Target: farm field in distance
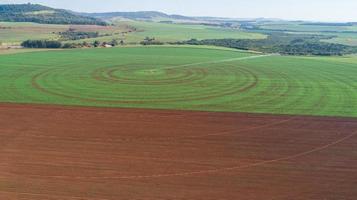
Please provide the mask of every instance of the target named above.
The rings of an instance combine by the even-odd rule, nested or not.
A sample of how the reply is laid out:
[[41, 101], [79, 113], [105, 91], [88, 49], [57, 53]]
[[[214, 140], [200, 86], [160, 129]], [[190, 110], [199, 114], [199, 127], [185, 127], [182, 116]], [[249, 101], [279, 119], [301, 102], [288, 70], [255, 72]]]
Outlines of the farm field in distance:
[[0, 42], [4, 44], [14, 45], [18, 45], [25, 40], [29, 39], [34, 40], [38, 39], [51, 40], [59, 39], [59, 32], [63, 32], [71, 28], [77, 31], [90, 32], [97, 32], [102, 35], [107, 34], [115, 35], [116, 36], [120, 35], [120, 33], [128, 31], [128, 27], [124, 26], [110, 26], [104, 27], [106, 26], [88, 25], [64, 25], [42, 24], [23, 22], [24, 23], [15, 22], [0, 22]]
[[128, 44], [138, 44], [147, 36], [155, 38], [162, 42], [175, 42], [183, 40], [188, 40], [194, 38], [198, 39], [221, 38], [250, 39], [263, 39], [267, 37], [263, 34], [246, 32], [238, 29], [233, 30], [229, 29], [225, 29], [203, 25], [168, 24], [155, 22], [123, 21], [115, 21], [113, 26], [83, 25], [52, 25], [23, 22], [24, 23], [14, 22], [0, 22], [0, 41], [4, 44], [12, 44], [19, 45], [22, 41], [30, 39], [35, 40], [40, 39], [53, 40], [60, 39], [59, 32], [63, 32], [71, 28], [78, 32], [98, 32], [101, 36], [94, 38], [82, 39], [73, 41], [69, 40], [64, 42], [92, 42], [97, 40], [102, 42], [114, 39], [119, 39], [124, 41]]
[[321, 41], [327, 42], [346, 45], [351, 46], [357, 46], [357, 24], [349, 25], [337, 24], [337, 25], [325, 23], [317, 23], [295, 22], [270, 22], [268, 23], [263, 23], [258, 25], [259, 28], [263, 29], [289, 33], [292, 34], [309, 34], [320, 35], [333, 36], [333, 38]]
[[258, 33], [253, 33], [238, 29], [233, 29], [203, 25], [183, 24], [172, 24], [152, 22], [132, 21], [115, 21], [114, 23], [120, 26], [128, 25], [131, 27], [136, 27], [138, 31], [126, 35], [126, 41], [129, 43], [134, 43], [139, 41], [146, 37], [153, 37], [159, 41], [164, 42], [173, 42], [194, 39], [208, 39], [212, 38], [219, 39], [225, 38], [242, 39], [262, 39], [266, 38], [266, 35]]

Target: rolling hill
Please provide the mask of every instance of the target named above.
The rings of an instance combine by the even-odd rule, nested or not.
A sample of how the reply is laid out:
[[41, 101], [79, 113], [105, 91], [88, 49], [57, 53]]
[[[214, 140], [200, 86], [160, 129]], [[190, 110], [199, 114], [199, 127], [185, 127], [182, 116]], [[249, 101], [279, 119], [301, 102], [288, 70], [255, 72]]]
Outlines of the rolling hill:
[[86, 16], [82, 16], [75, 13], [74, 12], [61, 9], [56, 9], [36, 4], [0, 4], [0, 21], [7, 22], [33, 22], [45, 24], [74, 24], [97, 25], [106, 25], [105, 21], [95, 18]]
[[197, 20], [193, 17], [189, 17], [180, 15], [171, 15], [164, 13], [156, 11], [140, 11], [136, 12], [117, 12], [97, 13], [80, 13], [85, 16], [99, 18], [103, 19], [122, 18], [134, 20], [183, 20], [192, 21]]

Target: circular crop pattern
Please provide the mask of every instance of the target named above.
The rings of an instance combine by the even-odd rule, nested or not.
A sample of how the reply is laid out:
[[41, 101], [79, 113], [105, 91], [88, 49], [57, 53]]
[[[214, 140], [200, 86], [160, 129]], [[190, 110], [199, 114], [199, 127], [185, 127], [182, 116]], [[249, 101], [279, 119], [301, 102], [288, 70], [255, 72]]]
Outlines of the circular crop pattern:
[[[226, 96], [239, 93], [252, 88], [257, 84], [258, 80], [257, 76], [251, 71], [243, 67], [226, 65], [223, 69], [218, 66], [206, 67], [200, 65], [187, 67], [173, 67], [167, 68], [163, 67], [132, 65], [129, 64], [110, 67], [97, 67], [85, 70], [81, 67], [58, 69], [52, 69], [40, 72], [33, 76], [32, 83], [33, 87], [47, 94], [66, 98], [77, 99], [84, 101], [111, 103], [125, 103], [172, 102], [199, 100], [207, 100]], [[85, 74], [79, 75], [85, 71]], [[78, 77], [74, 77], [77, 73]], [[69, 77], [64, 79], [61, 77]], [[217, 84], [209, 84], [214, 82]]]
[[29, 60], [28, 66], [10, 60], [7, 64], [10, 81], [2, 83], [3, 101], [13, 101], [58, 104], [96, 106], [180, 109], [218, 111], [250, 112], [288, 114], [305, 114], [355, 116], [356, 112], [351, 107], [357, 99], [354, 85], [357, 74], [354, 64], [314, 59], [268, 55], [260, 55], [231, 51], [225, 51], [214, 49], [155, 47], [151, 48], [129, 48], [69, 51], [30, 54], [25, 58], [17, 58]]

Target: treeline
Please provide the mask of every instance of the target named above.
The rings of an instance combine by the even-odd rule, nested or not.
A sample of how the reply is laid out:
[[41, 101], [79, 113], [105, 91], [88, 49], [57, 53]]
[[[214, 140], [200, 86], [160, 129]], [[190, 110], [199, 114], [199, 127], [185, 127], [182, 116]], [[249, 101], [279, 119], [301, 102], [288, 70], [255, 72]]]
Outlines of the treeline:
[[311, 35], [295, 34], [285, 34], [274, 34], [270, 35], [265, 39], [258, 40], [242, 39], [212, 39], [200, 40], [192, 39], [187, 41], [175, 43], [176, 44], [203, 45], [219, 46], [238, 49], [245, 50], [250, 50], [263, 52], [268, 53], [277, 53], [291, 55], [321, 55], [328, 56], [349, 54], [353, 53], [357, 53], [357, 48], [345, 45], [322, 42], [319, 41], [322, 39], [329, 39], [324, 36]]
[[61, 48], [62, 46], [61, 42], [56, 41], [44, 40], [29, 40], [22, 42], [21, 46], [22, 46], [26, 48]]
[[303, 43], [291, 44], [285, 45], [281, 45], [278, 50], [279, 53], [293, 55], [312, 55], [333, 56], [341, 56], [346, 54], [357, 53], [356, 49], [343, 45], [339, 44], [328, 43], [320, 42], [308, 43], [310, 42], [305, 42]]
[[86, 42], [86, 41], [78, 43], [62, 43], [58, 41], [46, 40], [27, 40], [23, 42], [22, 42], [21, 46], [25, 47], [26, 48], [84, 48], [103, 47], [113, 47], [119, 45], [124, 45], [124, 41], [115, 39], [114, 39], [109, 42], [102, 42], [95, 40], [97, 41], [91, 42]]
[[70, 29], [64, 32], [59, 32], [59, 34], [62, 40], [78, 40], [92, 38], [96, 38], [100, 36], [101, 35], [97, 32], [90, 32], [76, 31], [72, 29]]
[[107, 25], [107, 23], [101, 20], [92, 17], [82, 16], [66, 10], [59, 9], [55, 9], [48, 7], [40, 5], [34, 4], [13, 4], [15, 5], [9, 4], [11, 5], [0, 5], [0, 21], [17, 22], [32, 22], [46, 24], [74, 24], [97, 25]]

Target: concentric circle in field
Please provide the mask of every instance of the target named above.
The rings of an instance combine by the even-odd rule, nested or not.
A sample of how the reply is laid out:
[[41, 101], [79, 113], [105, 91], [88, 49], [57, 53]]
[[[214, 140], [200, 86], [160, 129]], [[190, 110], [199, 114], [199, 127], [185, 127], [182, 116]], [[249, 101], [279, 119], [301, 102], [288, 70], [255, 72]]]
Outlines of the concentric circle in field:
[[[130, 48], [96, 49], [32, 53], [12, 56], [2, 60], [0, 64], [2, 74], [8, 74], [1, 78], [0, 88], [2, 92], [0, 100], [4, 102], [14, 102], [71, 105], [110, 107], [118, 107], [218, 111], [260, 113], [314, 115], [333, 116], [357, 116], [356, 105], [357, 95], [356, 91], [357, 71], [353, 60], [336, 60], [319, 57], [313, 58], [294, 57], [274, 55], [259, 55], [252, 53], [217, 49], [185, 47], [134, 47]], [[29, 61], [25, 66], [20, 60]]]
[[213, 65], [209, 64], [184, 67], [180, 66], [157, 66], [130, 64], [107, 67], [68, 67], [61, 69], [52, 69], [40, 72], [35, 75], [32, 80], [33, 87], [44, 93], [65, 98], [78, 99], [82, 101], [87, 101], [113, 103], [125, 103], [172, 102], [199, 100], [205, 100], [222, 97], [242, 92], [254, 87], [258, 83], [258, 78], [256, 74], [245, 67], [230, 65], [222, 63], [221, 65]]

